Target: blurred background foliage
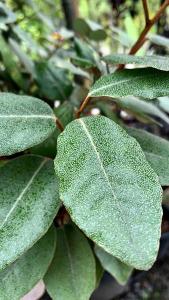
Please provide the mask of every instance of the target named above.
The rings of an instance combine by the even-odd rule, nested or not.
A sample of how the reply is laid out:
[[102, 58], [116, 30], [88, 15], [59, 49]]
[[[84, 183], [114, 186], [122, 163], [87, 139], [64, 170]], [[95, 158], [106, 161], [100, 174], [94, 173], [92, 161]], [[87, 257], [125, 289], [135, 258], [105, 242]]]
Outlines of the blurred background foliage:
[[[115, 66], [109, 65], [102, 61], [102, 57], [108, 54], [123, 53], [128, 53], [132, 46], [139, 36], [144, 27], [145, 22], [143, 9], [141, 0], [54, 0], [1, 0], [0, 5], [0, 90], [23, 94], [33, 95], [44, 100], [57, 110], [55, 114], [59, 113], [58, 106], [61, 112], [62, 123], [65, 123], [66, 118], [73, 119], [75, 111], [87, 94], [90, 87], [101, 75], [106, 74], [115, 70]], [[164, 14], [148, 35], [147, 40], [143, 47], [138, 52], [139, 55], [150, 54], [163, 54], [167, 55], [169, 51], [169, 12], [167, 9]], [[137, 108], [133, 108], [129, 103], [127, 108], [115, 103], [102, 105], [99, 101], [97, 103], [91, 102], [88, 108], [84, 113], [89, 114], [92, 107], [96, 108], [104, 114], [117, 121], [117, 117], [122, 109], [133, 114], [138, 119], [145, 122], [152, 122], [153, 119], [148, 116], [147, 112], [149, 108], [145, 109], [145, 105], [151, 105], [144, 103], [144, 108], [142, 114], [138, 116]], [[155, 14], [163, 0], [150, 0], [148, 1], [151, 17]], [[139, 108], [143, 103], [139, 102]]]

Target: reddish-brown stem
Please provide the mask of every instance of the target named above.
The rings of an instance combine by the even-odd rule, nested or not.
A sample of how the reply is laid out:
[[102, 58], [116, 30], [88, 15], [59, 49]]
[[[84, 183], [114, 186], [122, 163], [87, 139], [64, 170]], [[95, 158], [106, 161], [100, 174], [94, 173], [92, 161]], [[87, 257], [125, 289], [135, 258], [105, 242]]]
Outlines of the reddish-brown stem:
[[88, 95], [82, 102], [80, 107], [76, 114], [76, 117], [79, 118], [81, 113], [84, 109], [88, 103], [90, 98]]
[[144, 9], [145, 21], [146, 25], [148, 23], [150, 18], [149, 17], [149, 12], [147, 0], [142, 0], [143, 8]]
[[58, 128], [59, 128], [61, 132], [65, 129], [64, 128], [62, 124], [58, 118], [56, 118], [56, 124]]
[[[142, 46], [146, 40], [146, 36], [149, 31], [152, 27], [159, 19], [166, 8], [169, 4], [169, 0], [165, 0], [164, 2], [159, 9], [155, 16], [151, 19], [149, 19], [149, 16], [147, 2], [143, 0], [143, 4], [145, 16], [146, 22], [145, 27], [141, 33], [138, 39], [134, 45], [132, 47], [129, 53], [130, 54], [135, 54]], [[119, 65], [118, 70], [119, 70], [123, 69], [125, 65], [123, 64], [124, 65]]]

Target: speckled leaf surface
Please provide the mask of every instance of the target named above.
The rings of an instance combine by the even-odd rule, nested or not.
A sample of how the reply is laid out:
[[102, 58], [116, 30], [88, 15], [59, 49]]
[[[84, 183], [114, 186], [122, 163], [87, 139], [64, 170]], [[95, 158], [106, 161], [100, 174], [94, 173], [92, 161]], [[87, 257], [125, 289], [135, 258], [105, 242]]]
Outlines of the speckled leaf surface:
[[134, 55], [122, 54], [115, 54], [111, 55], [108, 55], [102, 58], [105, 62], [112, 64], [133, 64], [142, 65], [158, 69], [160, 70], [169, 71], [169, 57], [165, 56], [156, 55], [138, 56]]
[[144, 154], [136, 140], [130, 137], [122, 128], [112, 121], [105, 117], [101, 116], [95, 117], [88, 117], [76, 120], [70, 123], [62, 134], [58, 137], [58, 154], [55, 161], [55, 168], [60, 180], [60, 195], [72, 218], [75, 222], [86, 234], [90, 238], [103, 248], [108, 252], [127, 264], [139, 269], [146, 269], [150, 268], [156, 257], [159, 245], [161, 217], [161, 188], [159, 184], [157, 176], [146, 160]]
[[43, 141], [49, 136], [50, 136], [55, 129], [55, 117], [51, 108], [44, 102], [36, 98], [31, 97], [27, 96], [20, 96], [8, 93], [0, 93], [0, 156], [4, 156], [13, 154], [22, 151], [39, 143]]
[[56, 233], [54, 228], [52, 227], [43, 238], [42, 238], [29, 250], [19, 258], [19, 259], [4, 270], [0, 272], [0, 300], [20, 300], [20, 298], [28, 292], [35, 286], [37, 282], [43, 278], [53, 258], [54, 253], [56, 244]]
[[53, 300], [89, 300], [91, 293], [95, 289], [96, 277], [95, 260], [87, 239], [85, 237], [78, 229], [71, 225], [68, 225], [63, 228], [57, 229], [57, 245], [55, 254], [54, 259], [44, 279], [47, 290]]
[[143, 130], [132, 128], [127, 128], [127, 132], [137, 140], [142, 148], [148, 161], [152, 167], [159, 177], [160, 183], [160, 184], [164, 186], [168, 186], [169, 184], [169, 142], [166, 140], [162, 138], [150, 133]]
[[42, 236], [43, 236], [50, 226], [59, 208], [60, 203], [59, 200], [57, 179], [54, 172], [53, 161], [39, 156], [29, 155], [31, 156], [23, 156], [10, 161], [0, 168], [0, 250], [0, 269], [1, 269], [13, 262], [35, 243]]
[[100, 247], [96, 246], [95, 248], [95, 252], [98, 258], [101, 263], [102, 267], [108, 272], [117, 280], [119, 284], [124, 285], [126, 284], [133, 270], [133, 268], [132, 267], [125, 264], [110, 254], [105, 251]]
[[121, 70], [109, 75], [103, 76], [94, 84], [90, 91], [88, 95], [90, 97], [104, 96], [115, 97], [119, 97], [131, 95], [136, 96], [144, 97], [148, 99], [152, 99], [156, 97], [165, 96], [169, 94], [169, 88], [168, 84], [169, 78], [169, 72], [162, 71], [149, 68], [139, 68], [141, 69]]

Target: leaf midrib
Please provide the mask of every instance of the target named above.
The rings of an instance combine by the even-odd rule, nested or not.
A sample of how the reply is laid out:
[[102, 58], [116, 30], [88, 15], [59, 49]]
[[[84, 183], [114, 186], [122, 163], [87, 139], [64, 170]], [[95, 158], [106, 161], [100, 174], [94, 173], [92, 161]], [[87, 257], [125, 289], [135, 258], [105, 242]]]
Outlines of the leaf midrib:
[[46, 163], [47, 159], [45, 158], [40, 164], [39, 166], [33, 174], [31, 178], [29, 180], [27, 184], [20, 194], [17, 198], [13, 205], [6, 216], [0, 227], [0, 230], [2, 230], [2, 229], [5, 225], [13, 212], [17, 206], [18, 204], [22, 199], [24, 195], [27, 191], [31, 185], [33, 181], [44, 165]]
[[128, 229], [129, 227], [122, 215], [118, 200], [112, 188], [112, 186], [109, 180], [109, 178], [105, 170], [101, 159], [100, 156], [99, 152], [98, 152], [93, 140], [87, 128], [87, 126], [82, 119], [78, 119], [79, 124], [80, 123], [84, 130], [91, 143], [92, 147], [93, 147], [99, 162], [104, 175], [108, 184], [115, 201], [116, 201], [118, 211], [119, 211], [122, 222], [126, 225], [126, 229], [128, 233], [128, 237], [129, 237], [131, 243], [134, 245], [134, 242], [129, 230]]
[[15, 119], [16, 118], [33, 119], [33, 118], [38, 119], [40, 118], [45, 119], [51, 119], [55, 120], [55, 116], [53, 115], [54, 116], [50, 115], [52, 116], [46, 115], [0, 115], [0, 118], [4, 119], [7, 118], [5, 119], [13, 118]]
[[[108, 89], [107, 88], [115, 86], [120, 85], [124, 83], [126, 83], [134, 80], [135, 81], [136, 79], [140, 79], [144, 78], [145, 80], [145, 76], [147, 78], [155, 77], [154, 76], [153, 74], [150, 74], [146, 75], [136, 76], [131, 78], [131, 77], [128, 79], [121, 80], [119, 79], [118, 81], [108, 84], [92, 90], [91, 91], [88, 95], [88, 97], [90, 97], [94, 94], [99, 92], [100, 91], [106, 89], [104, 88]], [[108, 76], [110, 76], [109, 74]]]
[[65, 230], [63, 227], [64, 238], [67, 251], [69, 261], [70, 265], [71, 275], [72, 273], [71, 279], [73, 288], [76, 296], [76, 300], [79, 300], [78, 294], [77, 292], [75, 278], [75, 274], [73, 266], [73, 262], [72, 262], [70, 249], [69, 245], [65, 231]]

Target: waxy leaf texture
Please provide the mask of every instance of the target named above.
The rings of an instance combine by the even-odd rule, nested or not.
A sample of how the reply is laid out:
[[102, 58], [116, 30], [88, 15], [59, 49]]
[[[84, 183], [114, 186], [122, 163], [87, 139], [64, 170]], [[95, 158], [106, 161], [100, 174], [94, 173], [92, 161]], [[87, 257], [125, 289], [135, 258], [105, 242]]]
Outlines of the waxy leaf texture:
[[53, 161], [45, 158], [33, 155], [26, 155], [28, 156], [23, 156], [10, 161], [0, 168], [0, 250], [0, 269], [4, 268], [8, 265], [13, 262], [26, 251], [33, 246], [33, 244], [45, 234], [50, 226], [58, 210], [60, 205], [58, 189], [58, 184], [53, 165]]
[[0, 93], [0, 156], [5, 156], [13, 154], [24, 150], [28, 148], [38, 144], [42, 142], [50, 136], [56, 127], [55, 123], [56, 119], [51, 108], [44, 102], [36, 98], [31, 97], [27, 96], [21, 96], [8, 93]]
[[114, 97], [121, 97], [130, 95], [143, 97], [149, 99], [151, 99], [162, 96], [165, 96], [169, 94], [169, 88], [168, 84], [169, 78], [169, 72], [162, 71], [149, 68], [140, 68], [138, 69], [134, 69], [117, 71], [113, 74], [102, 76], [92, 87], [88, 95], [90, 97], [99, 97], [103, 96]]
[[80, 118], [70, 123], [58, 139], [58, 153], [55, 162], [55, 168], [59, 178], [60, 186], [60, 196], [75, 223], [85, 232], [85, 234], [108, 252], [127, 264], [139, 269], [149, 269], [155, 261], [159, 245], [161, 218], [161, 188], [156, 174], [147, 162], [144, 154], [140, 146], [135, 139], [130, 137], [122, 128], [108, 118], [101, 116], [93, 117]]

